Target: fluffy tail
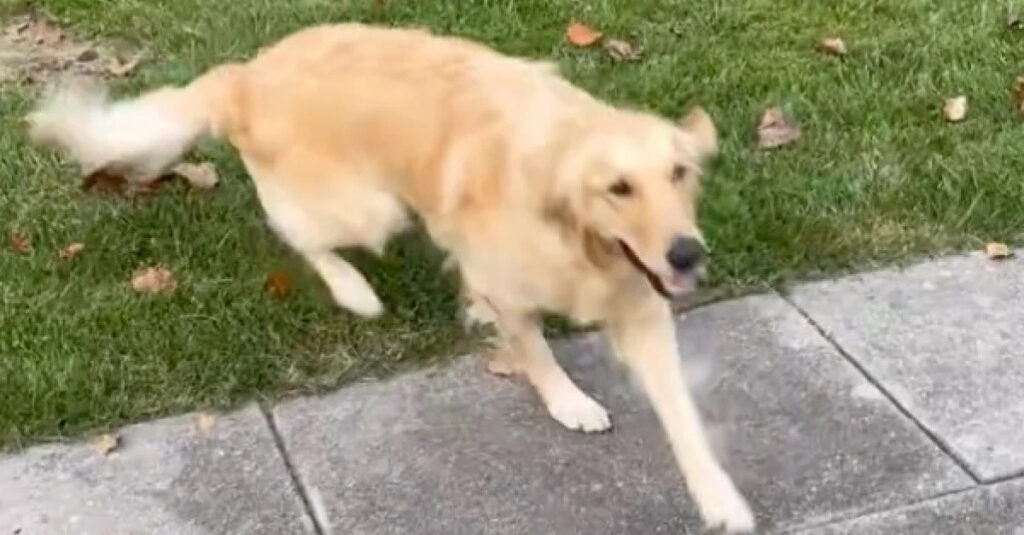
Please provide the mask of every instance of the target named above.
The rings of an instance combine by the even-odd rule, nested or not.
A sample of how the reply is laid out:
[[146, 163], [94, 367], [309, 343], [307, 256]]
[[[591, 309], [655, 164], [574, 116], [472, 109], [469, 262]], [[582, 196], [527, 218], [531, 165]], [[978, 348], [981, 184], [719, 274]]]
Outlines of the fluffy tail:
[[37, 143], [53, 146], [65, 152], [81, 166], [84, 175], [103, 170], [120, 175], [131, 182], [144, 182], [159, 177], [170, 167], [202, 136], [220, 134], [234, 122], [240, 78], [244, 73], [244, 65], [229, 64], [215, 68], [184, 87], [167, 87], [154, 90], [133, 99], [111, 102], [103, 89], [79, 85], [62, 87], [52, 91], [27, 118], [31, 138]]

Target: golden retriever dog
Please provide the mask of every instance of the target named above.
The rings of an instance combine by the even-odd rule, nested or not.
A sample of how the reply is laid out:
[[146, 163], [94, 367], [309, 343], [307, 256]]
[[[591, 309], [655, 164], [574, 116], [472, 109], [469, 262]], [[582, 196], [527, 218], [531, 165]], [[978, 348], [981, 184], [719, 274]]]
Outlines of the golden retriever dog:
[[50, 94], [28, 118], [34, 140], [62, 148], [88, 172], [116, 173], [136, 182], [154, 179], [174, 164], [201, 136], [225, 137], [242, 156], [270, 225], [322, 278], [337, 304], [361, 316], [381, 315], [384, 305], [361, 274], [333, 250], [359, 246], [380, 253], [389, 237], [407, 227], [411, 212], [419, 215], [432, 239], [447, 252], [462, 281], [469, 316], [493, 323], [499, 336], [488, 367], [493, 373], [525, 375], [554, 419], [570, 429], [596, 433], [611, 426], [606, 410], [577, 386], [556, 361], [542, 335], [539, 314], [553, 312], [602, 327], [619, 359], [631, 370], [649, 398], [668, 437], [690, 493], [707, 524], [733, 533], [753, 531], [754, 515], [711, 451], [681, 365], [671, 309], [667, 299], [690, 291], [705, 252], [695, 215], [701, 165], [718, 150], [714, 125], [700, 108], [677, 122], [604, 104], [561, 78], [552, 64], [505, 56], [481, 44], [413, 29], [386, 29], [356, 23], [311, 27], [290, 35], [250, 61], [218, 66], [184, 87], [164, 87], [131, 99], [110, 103], [102, 93], [66, 87]]

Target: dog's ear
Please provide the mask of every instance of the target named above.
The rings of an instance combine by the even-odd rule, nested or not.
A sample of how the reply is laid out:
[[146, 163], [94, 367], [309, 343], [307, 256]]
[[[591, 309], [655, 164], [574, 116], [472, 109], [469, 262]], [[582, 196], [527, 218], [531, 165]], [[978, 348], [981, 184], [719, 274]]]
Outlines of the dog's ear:
[[555, 140], [547, 146], [547, 161], [553, 162], [552, 167], [539, 171], [549, 174], [553, 179], [546, 189], [543, 203], [544, 217], [550, 221], [556, 222], [564, 229], [571, 232], [581, 232], [583, 228], [581, 206], [584, 187], [584, 170], [589, 159], [590, 147], [579, 139], [564, 138]]
[[695, 107], [677, 122], [681, 133], [681, 143], [688, 145], [690, 150], [694, 152], [699, 161], [704, 161], [714, 156], [718, 151], [717, 130], [709, 115], [700, 107]]

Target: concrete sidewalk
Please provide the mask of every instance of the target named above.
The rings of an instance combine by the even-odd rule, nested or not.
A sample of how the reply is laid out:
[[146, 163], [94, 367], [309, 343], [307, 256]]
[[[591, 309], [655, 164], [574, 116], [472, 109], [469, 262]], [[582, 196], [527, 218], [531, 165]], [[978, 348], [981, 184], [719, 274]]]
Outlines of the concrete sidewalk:
[[[218, 418], [213, 428], [200, 429], [193, 414], [122, 429], [123, 445], [109, 457], [100, 456], [86, 444], [42, 446], [0, 459], [0, 535], [75, 534], [575, 534], [701, 533], [700, 525], [654, 415], [595, 335], [557, 342], [556, 352], [579, 383], [610, 410], [615, 428], [610, 434], [586, 435], [567, 431], [550, 419], [524, 383], [487, 376], [479, 359], [464, 357], [445, 366], [349, 387], [324, 397], [296, 399], [271, 407], [252, 406]], [[722, 460], [758, 514], [761, 533], [828, 534], [1024, 534], [1024, 260], [998, 262], [968, 254], [923, 264], [800, 286], [786, 296], [760, 295], [698, 308], [680, 324], [683, 355], [695, 376], [694, 387]]]

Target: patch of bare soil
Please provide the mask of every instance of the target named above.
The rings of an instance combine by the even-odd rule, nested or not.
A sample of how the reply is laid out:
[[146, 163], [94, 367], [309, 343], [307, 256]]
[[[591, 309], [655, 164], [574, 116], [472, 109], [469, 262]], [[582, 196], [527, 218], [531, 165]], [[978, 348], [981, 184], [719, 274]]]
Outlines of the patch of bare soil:
[[48, 16], [38, 13], [16, 17], [7, 24], [0, 35], [0, 84], [15, 83], [29, 85], [47, 85], [67, 77], [114, 78], [128, 75], [137, 67], [144, 54], [140, 53], [126, 56], [118, 54], [112, 47], [103, 43], [77, 39]]

